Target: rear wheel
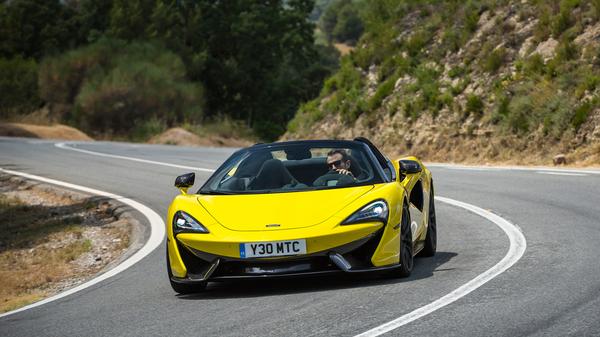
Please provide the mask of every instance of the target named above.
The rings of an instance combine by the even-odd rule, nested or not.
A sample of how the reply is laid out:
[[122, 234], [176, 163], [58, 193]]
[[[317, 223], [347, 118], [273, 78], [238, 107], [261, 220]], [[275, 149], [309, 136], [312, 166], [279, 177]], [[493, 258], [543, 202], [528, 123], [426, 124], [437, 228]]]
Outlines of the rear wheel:
[[428, 225], [424, 248], [419, 255], [423, 256], [430, 257], [435, 255], [437, 246], [437, 229], [435, 207], [433, 183], [431, 186], [428, 214], [429, 212], [428, 221]]
[[396, 276], [401, 277], [407, 277], [411, 274], [413, 267], [414, 262], [413, 251], [413, 246], [410, 214], [408, 205], [404, 202], [401, 224], [400, 256], [400, 265], [398, 269], [396, 269]]
[[166, 253], [167, 264], [167, 268], [169, 280], [171, 286], [174, 291], [180, 294], [188, 294], [197, 293], [202, 291], [207, 287], [207, 282], [203, 282], [192, 284], [186, 284], [174, 282], [172, 279], [172, 272], [169, 259], [168, 246]]

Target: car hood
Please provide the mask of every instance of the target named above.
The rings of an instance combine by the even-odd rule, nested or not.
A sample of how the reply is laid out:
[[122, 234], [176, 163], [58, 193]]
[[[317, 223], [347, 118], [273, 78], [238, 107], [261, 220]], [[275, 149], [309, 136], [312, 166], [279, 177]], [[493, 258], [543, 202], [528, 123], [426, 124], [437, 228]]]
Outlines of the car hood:
[[373, 185], [363, 186], [312, 191], [262, 194], [234, 195], [203, 195], [197, 198], [201, 205], [223, 226], [231, 230], [240, 231], [251, 231], [282, 230], [314, 226], [325, 221], [340, 211], [346, 206], [371, 190]]

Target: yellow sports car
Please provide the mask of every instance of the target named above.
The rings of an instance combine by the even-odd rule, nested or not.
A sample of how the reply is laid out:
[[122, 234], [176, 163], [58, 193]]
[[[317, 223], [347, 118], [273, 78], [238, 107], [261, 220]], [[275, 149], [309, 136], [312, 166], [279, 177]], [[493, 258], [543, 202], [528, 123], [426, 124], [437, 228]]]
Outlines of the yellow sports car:
[[167, 266], [170, 282], [175, 291], [182, 294], [200, 291], [205, 288], [208, 281], [235, 279], [302, 276], [331, 273], [355, 273], [387, 270], [398, 276], [409, 276], [413, 267], [413, 257], [418, 253], [430, 257], [436, 253], [436, 223], [431, 172], [416, 158], [412, 157], [391, 161], [365, 138], [357, 138], [352, 141], [332, 140], [296, 141], [259, 144], [237, 151], [221, 165], [195, 194], [187, 192], [194, 183], [194, 173], [178, 176], [174, 184], [182, 191], [170, 205], [167, 220]]

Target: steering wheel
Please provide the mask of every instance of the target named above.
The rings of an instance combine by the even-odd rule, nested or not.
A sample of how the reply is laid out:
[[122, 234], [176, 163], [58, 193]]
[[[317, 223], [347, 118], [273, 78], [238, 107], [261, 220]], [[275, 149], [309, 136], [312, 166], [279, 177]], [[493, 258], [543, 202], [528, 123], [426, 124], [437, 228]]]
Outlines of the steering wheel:
[[313, 185], [316, 186], [342, 186], [352, 184], [355, 180], [350, 175], [342, 174], [335, 170], [331, 170], [324, 175], [316, 179]]

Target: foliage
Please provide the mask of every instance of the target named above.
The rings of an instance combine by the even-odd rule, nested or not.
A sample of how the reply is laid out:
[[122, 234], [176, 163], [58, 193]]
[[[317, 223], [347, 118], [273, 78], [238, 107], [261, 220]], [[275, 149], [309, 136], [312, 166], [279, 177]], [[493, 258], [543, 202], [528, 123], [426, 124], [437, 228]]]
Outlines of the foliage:
[[498, 48], [494, 50], [486, 57], [484, 64], [484, 70], [488, 72], [493, 73], [497, 72], [504, 63], [506, 52], [504, 48]]
[[[121, 52], [97, 43], [107, 37], [128, 44], [151, 42], [164, 46], [182, 60], [185, 78], [206, 89], [203, 98], [206, 102], [208, 116], [228, 116], [258, 129], [263, 137], [273, 139], [283, 132], [286, 122], [291, 118], [301, 102], [311, 99], [319, 93], [323, 81], [336, 67], [336, 54], [329, 49], [316, 47], [313, 42], [314, 24], [307, 20], [313, 8], [313, 0], [279, 0], [267, 2], [256, 0], [238, 0], [214, 2], [209, 0], [189, 1], [166, 0], [146, 1], [139, 0], [75, 1], [43, 0], [0, 1], [0, 57], [9, 58], [21, 55], [25, 58], [34, 58], [44, 64], [40, 77], [45, 87], [41, 88], [41, 98], [48, 103], [72, 104], [83, 84], [98, 68], [105, 69], [111, 61], [99, 55], [105, 52], [113, 57]], [[356, 23], [353, 17], [344, 15], [345, 21], [340, 21], [341, 32], [354, 27]], [[78, 59], [82, 63], [72, 62], [52, 63], [62, 55], [66, 58]], [[95, 85], [105, 88], [107, 84], [95, 78]], [[98, 49], [97, 54], [91, 53], [87, 47]], [[147, 55], [150, 59], [160, 55]], [[160, 84], [152, 79], [153, 86]], [[51, 78], [50, 74], [61, 76]]]
[[68, 47], [76, 38], [71, 37], [72, 31], [77, 31], [72, 18], [73, 14], [71, 9], [63, 4], [58, 0], [14, 0], [0, 2], [0, 57], [11, 58], [18, 55], [27, 58], [33, 58], [39, 60], [42, 56], [62, 51]]
[[[45, 61], [40, 72], [40, 83], [42, 96], [48, 103], [74, 105], [73, 113], [65, 117], [77, 126], [87, 131], [119, 134], [123, 134], [133, 129], [147, 130], [146, 125], [138, 129], [138, 124], [154, 119], [169, 126], [187, 121], [201, 120], [202, 114], [202, 92], [199, 86], [186, 80], [185, 68], [180, 58], [157, 45], [148, 43], [126, 43], [122, 40], [102, 39], [94, 44]], [[133, 137], [137, 139], [139, 135], [134, 132]], [[145, 131], [135, 131], [144, 135]]]
[[37, 72], [37, 63], [32, 59], [25, 59], [19, 56], [10, 59], [0, 58], [0, 117], [6, 118], [17, 113], [26, 113], [31, 111], [38, 107], [41, 103], [38, 97]]
[[484, 105], [483, 102], [480, 97], [474, 94], [472, 94], [467, 96], [467, 99], [465, 107], [466, 111], [476, 116], [481, 116], [483, 112]]
[[360, 4], [351, 0], [334, 0], [324, 11], [319, 21], [319, 27], [325, 34], [330, 42], [332, 41], [341, 42], [348, 42], [351, 44], [356, 44], [364, 29], [363, 22], [359, 12], [360, 10]]
[[397, 77], [391, 77], [381, 84], [377, 89], [375, 93], [370, 99], [367, 104], [368, 109], [372, 111], [373, 110], [378, 108], [381, 104], [383, 100], [391, 94], [394, 89], [394, 87]]

